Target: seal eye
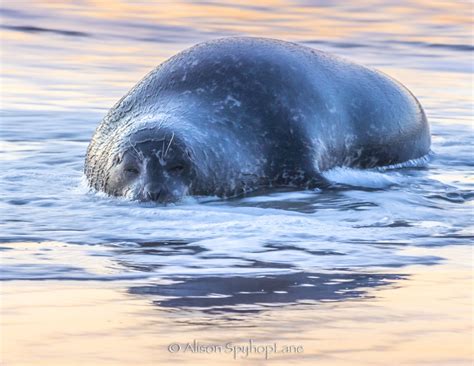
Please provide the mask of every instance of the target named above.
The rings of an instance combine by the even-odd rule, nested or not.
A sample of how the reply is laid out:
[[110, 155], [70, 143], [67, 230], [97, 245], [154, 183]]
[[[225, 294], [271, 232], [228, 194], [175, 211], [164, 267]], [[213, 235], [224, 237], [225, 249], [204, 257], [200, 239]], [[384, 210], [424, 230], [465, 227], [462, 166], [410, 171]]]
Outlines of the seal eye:
[[139, 170], [136, 167], [130, 166], [124, 168], [124, 171], [129, 174], [135, 175], [139, 174]]
[[179, 174], [183, 172], [184, 170], [184, 166], [182, 165], [175, 165], [168, 169], [169, 172], [173, 174]]

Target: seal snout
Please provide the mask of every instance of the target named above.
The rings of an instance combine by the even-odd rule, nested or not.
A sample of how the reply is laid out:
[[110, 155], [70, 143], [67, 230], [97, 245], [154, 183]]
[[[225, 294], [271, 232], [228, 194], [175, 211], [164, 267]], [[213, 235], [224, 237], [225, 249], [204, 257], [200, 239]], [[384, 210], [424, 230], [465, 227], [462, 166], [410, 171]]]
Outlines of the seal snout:
[[166, 201], [166, 195], [161, 185], [151, 182], [153, 183], [147, 183], [144, 188], [143, 191], [143, 199], [147, 201]]

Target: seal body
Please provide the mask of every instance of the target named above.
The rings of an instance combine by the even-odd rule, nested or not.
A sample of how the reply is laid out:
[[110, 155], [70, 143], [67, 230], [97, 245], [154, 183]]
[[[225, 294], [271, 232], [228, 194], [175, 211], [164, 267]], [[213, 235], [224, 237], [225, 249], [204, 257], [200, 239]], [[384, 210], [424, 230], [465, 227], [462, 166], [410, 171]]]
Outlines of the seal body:
[[396, 164], [427, 155], [430, 145], [429, 127], [423, 109], [417, 100], [403, 85], [381, 73], [320, 51], [287, 42], [258, 38], [227, 38], [197, 45], [180, 53], [161, 64], [141, 81], [109, 111], [97, 129], [87, 151], [85, 173], [91, 186], [112, 195], [122, 195], [141, 200], [176, 201], [184, 195], [204, 195], [233, 196], [264, 187], [288, 186], [313, 188], [322, 182], [320, 172], [338, 166], [365, 168]]

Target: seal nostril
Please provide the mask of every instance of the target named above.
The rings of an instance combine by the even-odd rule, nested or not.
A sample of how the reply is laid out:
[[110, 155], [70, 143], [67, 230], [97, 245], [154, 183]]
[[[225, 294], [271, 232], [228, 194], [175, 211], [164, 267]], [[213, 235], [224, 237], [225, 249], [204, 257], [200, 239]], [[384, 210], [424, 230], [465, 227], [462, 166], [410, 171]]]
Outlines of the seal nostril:
[[173, 174], [177, 175], [181, 174], [184, 170], [184, 166], [182, 165], [176, 165], [170, 168], [169, 167], [169, 172], [171, 172]]
[[148, 192], [149, 199], [153, 201], [158, 201], [161, 195], [161, 191], [159, 189], [158, 191]]
[[144, 193], [144, 197], [146, 200], [157, 201], [159, 200], [162, 193], [162, 191], [161, 189], [157, 187], [151, 186], [148, 184], [149, 185], [145, 186]]

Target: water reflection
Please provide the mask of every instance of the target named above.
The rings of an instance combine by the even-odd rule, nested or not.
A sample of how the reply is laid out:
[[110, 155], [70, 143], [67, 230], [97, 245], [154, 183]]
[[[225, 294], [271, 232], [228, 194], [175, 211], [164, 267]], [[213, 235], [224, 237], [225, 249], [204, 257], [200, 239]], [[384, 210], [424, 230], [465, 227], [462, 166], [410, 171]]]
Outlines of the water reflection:
[[[339, 245], [323, 249], [315, 245], [300, 246], [289, 241], [271, 241], [252, 249], [243, 247], [241, 252], [230, 250], [227, 254], [225, 248], [216, 248], [197, 241], [175, 240], [164, 240], [139, 243], [135, 242], [108, 244], [112, 249], [110, 259], [123, 269], [149, 275], [145, 283], [134, 284], [128, 288], [128, 293], [143, 297], [161, 309], [182, 310], [196, 310], [204, 314], [234, 314], [259, 313], [275, 307], [282, 307], [306, 304], [311, 305], [326, 302], [340, 302], [352, 299], [368, 299], [374, 296], [373, 289], [390, 285], [393, 286], [409, 277], [400, 270], [396, 272], [368, 266], [360, 268], [344, 267], [347, 248]], [[411, 258], [421, 263], [430, 264], [438, 263], [440, 258], [430, 256], [419, 256]], [[366, 247], [397, 247], [392, 243], [357, 243]], [[312, 258], [313, 263], [323, 263], [323, 267], [290, 259], [297, 256]], [[405, 257], [398, 263], [386, 264], [382, 267], [402, 267], [409, 261], [409, 257]], [[389, 259], [389, 249], [386, 260], [394, 260], [395, 256]], [[221, 266], [223, 271], [214, 273]], [[285, 254], [290, 260], [282, 260]], [[335, 263], [334, 267], [329, 267], [328, 263]], [[367, 252], [368, 257], [374, 255]]]
[[[276, 261], [269, 255], [267, 261], [263, 255], [258, 260], [250, 255], [233, 253], [213, 255], [212, 249], [206, 248], [198, 243], [181, 240], [169, 240], [138, 243], [114, 243], [113, 260], [121, 267], [149, 274], [148, 284], [137, 284], [129, 287], [128, 292], [146, 298], [160, 308], [170, 308], [176, 310], [194, 309], [206, 314], [249, 313], [258, 313], [276, 307], [306, 304], [316, 305], [322, 302], [338, 302], [350, 299], [367, 299], [373, 297], [373, 290], [379, 287], [391, 285], [408, 278], [406, 274], [371, 270], [339, 267], [335, 268], [303, 270], [297, 263]], [[302, 248], [290, 243], [270, 242], [255, 250], [266, 252], [301, 252], [314, 258], [328, 256], [345, 256], [344, 252], [339, 252], [335, 249], [319, 250], [315, 248]], [[222, 263], [232, 263], [227, 268], [227, 274], [213, 275], [211, 269], [206, 268], [206, 263], [214, 258]], [[183, 275], [169, 275], [176, 267], [191, 273]], [[435, 257], [423, 257], [425, 264], [434, 263], [439, 260]]]
[[143, 286], [134, 286], [129, 288], [129, 293], [146, 296], [151, 299], [156, 306], [163, 308], [188, 309], [193, 308], [209, 314], [232, 313], [258, 313], [276, 306], [280, 307], [301, 304], [312, 304], [317, 305], [318, 302], [335, 302], [358, 298], [372, 298], [372, 290], [377, 287], [389, 285], [408, 277], [400, 274], [358, 273], [353, 272], [329, 273], [298, 272], [278, 275], [269, 275], [253, 277], [234, 276], [224, 277], [211, 276], [199, 277], [171, 277], [172, 284], [151, 284]]

